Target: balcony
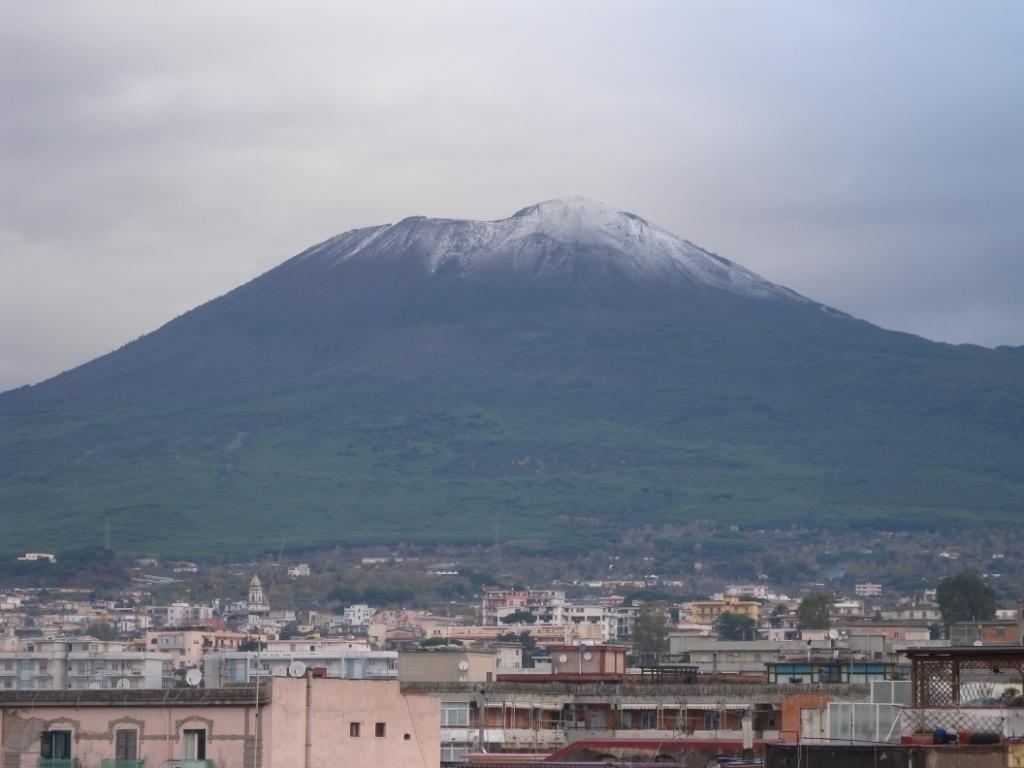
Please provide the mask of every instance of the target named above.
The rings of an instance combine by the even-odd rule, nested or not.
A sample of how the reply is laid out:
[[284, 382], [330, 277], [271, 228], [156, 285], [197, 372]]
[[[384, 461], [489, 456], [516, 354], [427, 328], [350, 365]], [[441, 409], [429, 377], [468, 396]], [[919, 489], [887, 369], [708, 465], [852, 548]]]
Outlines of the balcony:
[[214, 761], [211, 759], [177, 759], [164, 762], [164, 768], [214, 768]]
[[81, 768], [77, 758], [37, 758], [37, 768]]
[[101, 768], [145, 768], [145, 759], [119, 759], [105, 758], [101, 760]]

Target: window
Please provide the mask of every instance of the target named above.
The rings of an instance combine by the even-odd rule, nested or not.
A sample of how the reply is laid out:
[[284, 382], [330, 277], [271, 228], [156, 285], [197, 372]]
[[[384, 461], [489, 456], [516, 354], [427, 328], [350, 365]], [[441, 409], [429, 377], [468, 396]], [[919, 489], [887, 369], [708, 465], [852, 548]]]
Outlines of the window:
[[206, 733], [205, 729], [184, 729], [183, 759], [188, 760], [206, 760]]
[[71, 731], [65, 730], [55, 730], [53, 731], [43, 731], [41, 735], [40, 756], [43, 759], [56, 759], [71, 760]]
[[385, 737], [386, 733], [386, 724], [382, 722], [375, 723], [375, 735], [377, 738], [381, 738]]
[[350, 722], [350, 737], [360, 737], [360, 722]]
[[720, 713], [713, 711], [704, 711], [704, 730], [718, 730], [720, 727]]
[[462, 762], [465, 757], [470, 751], [469, 745], [456, 743], [450, 743], [448, 744], [442, 744], [441, 755], [441, 761], [444, 763], [453, 763]]
[[459, 701], [455, 702], [442, 702], [441, 707], [441, 727], [466, 727], [470, 725], [469, 715], [470, 709], [470, 703], [467, 701]]
[[138, 756], [137, 732], [133, 729], [117, 729], [115, 736], [115, 760], [136, 760]]

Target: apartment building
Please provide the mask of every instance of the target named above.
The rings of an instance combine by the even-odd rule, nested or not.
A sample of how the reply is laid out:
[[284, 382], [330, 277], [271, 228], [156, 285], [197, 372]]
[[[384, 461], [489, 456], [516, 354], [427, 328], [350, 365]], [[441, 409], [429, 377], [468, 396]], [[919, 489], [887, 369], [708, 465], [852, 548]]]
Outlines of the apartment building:
[[289, 667], [295, 662], [299, 662], [307, 668], [317, 670], [317, 674], [325, 677], [355, 680], [384, 680], [397, 678], [397, 652], [336, 648], [322, 648], [313, 650], [264, 650], [258, 654], [254, 651], [222, 651], [205, 654], [202, 663], [204, 685], [211, 687], [255, 683], [257, 679], [288, 676]]
[[145, 766], [204, 768], [301, 768], [305, 766], [401, 766], [405, 768], [436, 768], [440, 751], [439, 697], [417, 693], [403, 693], [396, 682], [280, 678], [256, 692], [251, 688], [208, 689], [189, 688], [166, 691], [100, 691], [32, 693], [0, 690], [0, 749], [5, 765], [96, 768], [138, 768]]
[[721, 600], [694, 601], [691, 605], [690, 621], [697, 624], [711, 625], [722, 615], [728, 613], [746, 616], [757, 622], [760, 618], [761, 603], [756, 601], [744, 600], [738, 597], [725, 595]]
[[535, 589], [523, 590], [489, 588], [484, 591], [481, 610], [481, 623], [485, 626], [498, 626], [500, 617], [519, 610], [525, 610], [541, 617], [555, 614], [565, 602], [565, 592], [560, 590]]
[[20, 690], [157, 689], [170, 687], [172, 679], [173, 658], [167, 653], [147, 653], [125, 650], [125, 643], [104, 641], [89, 637], [41, 638], [25, 641], [19, 650], [0, 653], [0, 690]]
[[831, 701], [862, 701], [868, 699], [868, 686], [807, 686], [802, 693], [793, 694], [776, 685], [657, 684], [628, 681], [611, 686], [601, 681], [501, 681], [489, 683], [402, 682], [403, 691], [435, 694], [441, 698], [440, 740], [443, 763], [460, 762], [469, 752], [510, 753], [549, 753], [584, 739], [611, 739], [676, 742], [683, 740], [734, 743], [742, 740], [742, 720], [749, 718], [756, 738], [775, 739], [786, 733], [790, 738], [800, 730], [800, 708], [788, 700], [811, 693], [822, 707]]
[[220, 630], [183, 629], [159, 630], [146, 632], [138, 646], [140, 650], [169, 654], [173, 659], [175, 669], [199, 668], [204, 654], [224, 650], [236, 650], [252, 636], [245, 633]]

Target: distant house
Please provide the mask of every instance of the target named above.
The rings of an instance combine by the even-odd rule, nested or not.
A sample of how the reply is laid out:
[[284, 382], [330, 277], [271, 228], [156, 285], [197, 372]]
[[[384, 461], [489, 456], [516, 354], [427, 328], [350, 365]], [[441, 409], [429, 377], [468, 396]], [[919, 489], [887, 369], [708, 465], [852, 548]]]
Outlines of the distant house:
[[51, 563], [56, 563], [57, 561], [56, 556], [51, 553], [42, 553], [30, 552], [17, 558], [18, 561], [27, 562], [35, 562], [45, 560]]
[[966, 621], [954, 623], [950, 628], [950, 641], [953, 646], [972, 646], [976, 645], [991, 646], [1016, 646], [1024, 643], [1024, 628], [1017, 620], [992, 620], [990, 621]]
[[719, 600], [697, 601], [691, 603], [690, 621], [699, 624], [714, 624], [719, 617], [727, 613], [746, 616], [757, 622], [760, 617], [761, 604], [756, 601], [750, 601], [731, 596], [727, 596]]
[[859, 597], [877, 597], [882, 595], [882, 585], [873, 583], [860, 583], [855, 585], [855, 594]]

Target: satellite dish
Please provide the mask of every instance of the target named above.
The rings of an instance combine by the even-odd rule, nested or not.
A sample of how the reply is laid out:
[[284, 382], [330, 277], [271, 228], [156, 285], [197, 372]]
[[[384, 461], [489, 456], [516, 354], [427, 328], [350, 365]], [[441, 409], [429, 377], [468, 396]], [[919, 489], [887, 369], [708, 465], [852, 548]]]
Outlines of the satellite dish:
[[593, 655], [590, 651], [587, 651], [583, 653], [583, 659], [588, 661], [592, 659]]
[[830, 629], [827, 634], [828, 638], [831, 640], [835, 640], [839, 638], [840, 634], [836, 629]]
[[458, 669], [462, 671], [467, 671], [470, 665], [467, 660], [461, 660], [458, 664]]
[[306, 672], [306, 666], [302, 661], [295, 660], [290, 663], [288, 667], [288, 676], [295, 678], [299, 678], [304, 676]]
[[557, 660], [561, 663], [566, 663], [568, 660], [568, 656], [565, 654], [560, 654]]
[[190, 687], [197, 687], [201, 682], [203, 677], [202, 672], [198, 669], [189, 669], [185, 676], [186, 684]]
[[130, 687], [131, 683], [127, 678], [120, 678], [116, 684], [116, 688], [121, 689], [125, 689]]

